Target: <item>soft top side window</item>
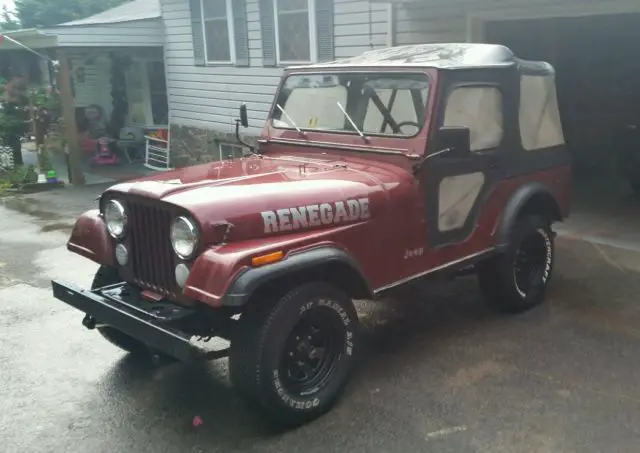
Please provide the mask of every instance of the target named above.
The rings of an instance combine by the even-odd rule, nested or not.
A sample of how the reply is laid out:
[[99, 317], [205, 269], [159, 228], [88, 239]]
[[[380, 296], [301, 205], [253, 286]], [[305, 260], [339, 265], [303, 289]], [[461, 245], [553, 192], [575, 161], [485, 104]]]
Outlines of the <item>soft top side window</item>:
[[559, 111], [554, 77], [549, 75], [543, 76], [522, 74], [520, 81], [520, 87], [521, 93], [520, 98], [519, 119], [521, 139], [523, 148], [528, 151], [548, 148], [561, 145], [565, 142]]
[[500, 145], [503, 137], [503, 120], [502, 97], [500, 90], [496, 86], [482, 85], [467, 85], [454, 88], [447, 100], [444, 117], [443, 126], [452, 127], [466, 127], [470, 130], [471, 146], [471, 151], [476, 152], [494, 148]]

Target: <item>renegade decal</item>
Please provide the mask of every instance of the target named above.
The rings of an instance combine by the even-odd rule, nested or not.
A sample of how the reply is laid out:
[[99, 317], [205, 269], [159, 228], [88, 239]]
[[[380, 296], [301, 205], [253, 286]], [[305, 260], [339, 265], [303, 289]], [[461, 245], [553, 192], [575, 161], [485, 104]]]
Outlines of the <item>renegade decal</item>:
[[264, 233], [274, 233], [282, 231], [290, 231], [305, 228], [334, 224], [338, 224], [351, 221], [364, 220], [370, 218], [369, 205], [369, 198], [352, 199], [330, 203], [325, 203], [281, 209], [274, 211], [265, 211], [261, 212], [264, 224]]

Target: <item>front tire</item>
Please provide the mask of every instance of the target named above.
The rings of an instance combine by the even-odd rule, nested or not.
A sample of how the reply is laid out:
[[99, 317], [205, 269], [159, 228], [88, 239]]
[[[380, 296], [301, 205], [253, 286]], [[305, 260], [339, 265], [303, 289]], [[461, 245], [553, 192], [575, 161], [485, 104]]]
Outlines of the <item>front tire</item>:
[[270, 419], [280, 425], [295, 426], [317, 418], [333, 406], [344, 389], [350, 373], [358, 338], [358, 320], [355, 308], [350, 298], [338, 288], [324, 283], [308, 283], [292, 289], [272, 305], [262, 300], [266, 308], [257, 307], [242, 314], [236, 335], [231, 343], [230, 362], [230, 373], [233, 384], [248, 403], [262, 409]]
[[[149, 349], [145, 344], [134, 338], [110, 326], [102, 326], [97, 328], [98, 332], [109, 342], [119, 348], [136, 356], [149, 355]], [[119, 276], [116, 269], [108, 266], [101, 266], [95, 276], [91, 286], [92, 290], [121, 282], [122, 280]]]
[[541, 303], [544, 299], [546, 288], [552, 276], [554, 260], [554, 237], [549, 222], [540, 216], [528, 215], [518, 220], [511, 234], [511, 239], [506, 252], [480, 265], [478, 277], [480, 286], [486, 300], [500, 311], [507, 313], [518, 313], [526, 311]]

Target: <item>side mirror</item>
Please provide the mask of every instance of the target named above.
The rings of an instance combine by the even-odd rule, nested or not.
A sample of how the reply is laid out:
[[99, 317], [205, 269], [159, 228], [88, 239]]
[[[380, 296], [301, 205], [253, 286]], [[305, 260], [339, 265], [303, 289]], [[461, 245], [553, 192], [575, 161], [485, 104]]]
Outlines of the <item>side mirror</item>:
[[469, 128], [465, 127], [441, 127], [437, 132], [435, 152], [440, 153], [447, 154], [448, 157], [463, 158], [470, 154], [471, 141]]
[[247, 109], [246, 104], [242, 103], [240, 107], [240, 118], [235, 120], [235, 135], [238, 142], [248, 148], [253, 155], [255, 152], [254, 147], [244, 142], [240, 136], [239, 127], [241, 125], [246, 128], [248, 127], [248, 120]]
[[244, 128], [248, 127], [248, 119], [247, 108], [246, 104], [242, 103], [240, 107], [240, 123]]

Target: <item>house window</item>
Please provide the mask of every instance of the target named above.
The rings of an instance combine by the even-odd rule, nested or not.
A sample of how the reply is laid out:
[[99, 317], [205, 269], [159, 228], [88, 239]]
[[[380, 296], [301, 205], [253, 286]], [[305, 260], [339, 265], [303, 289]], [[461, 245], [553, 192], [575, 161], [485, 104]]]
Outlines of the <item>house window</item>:
[[503, 135], [503, 121], [502, 98], [501, 93], [498, 88], [490, 86], [466, 86], [456, 88], [448, 97], [443, 126], [454, 127], [466, 127], [470, 129], [471, 151], [481, 151], [495, 148], [501, 143]]
[[233, 63], [235, 60], [235, 52], [232, 7], [232, 0], [201, 0], [201, 4], [203, 21], [203, 31], [205, 39], [205, 52], [207, 63]]
[[274, 0], [274, 11], [276, 35], [276, 44], [277, 62], [281, 64], [307, 62], [312, 62], [317, 60], [315, 22], [315, 0]]
[[224, 160], [237, 159], [244, 157], [244, 148], [240, 146], [226, 143], [220, 143], [219, 147], [220, 157], [220, 161]]

